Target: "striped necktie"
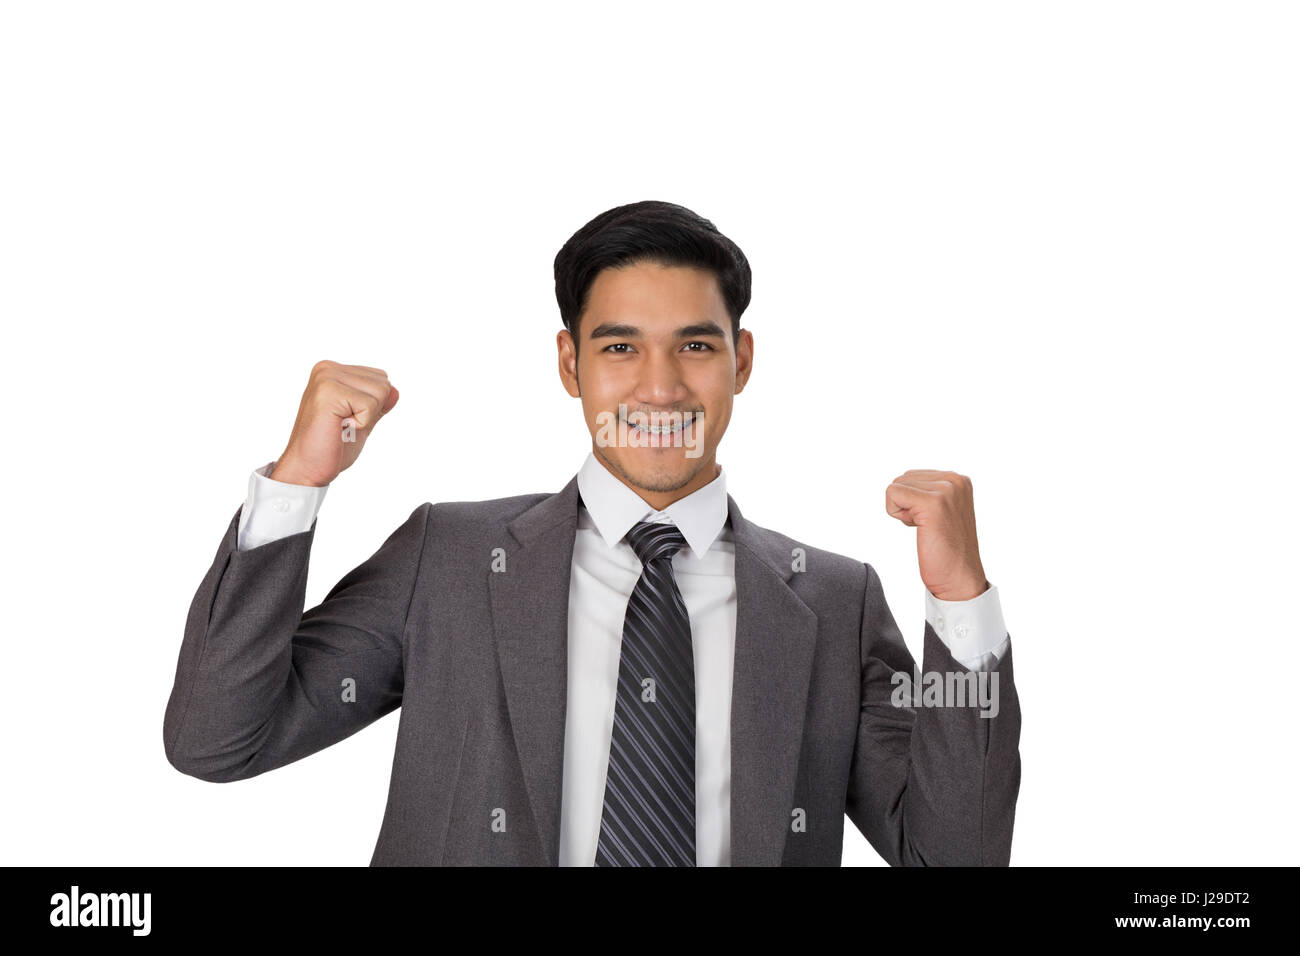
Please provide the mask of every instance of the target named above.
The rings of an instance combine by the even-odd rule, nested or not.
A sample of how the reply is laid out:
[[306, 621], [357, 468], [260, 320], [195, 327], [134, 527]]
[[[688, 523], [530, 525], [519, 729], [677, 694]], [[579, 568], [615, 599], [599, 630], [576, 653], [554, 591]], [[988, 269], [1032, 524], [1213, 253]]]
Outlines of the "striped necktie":
[[672, 524], [639, 522], [625, 535], [644, 566], [630, 597], [624, 621], [614, 718], [602, 817], [595, 862], [597, 866], [696, 866], [695, 734], [696, 730], [694, 656], [688, 614], [673, 575], [672, 556], [686, 544], [682, 533]]

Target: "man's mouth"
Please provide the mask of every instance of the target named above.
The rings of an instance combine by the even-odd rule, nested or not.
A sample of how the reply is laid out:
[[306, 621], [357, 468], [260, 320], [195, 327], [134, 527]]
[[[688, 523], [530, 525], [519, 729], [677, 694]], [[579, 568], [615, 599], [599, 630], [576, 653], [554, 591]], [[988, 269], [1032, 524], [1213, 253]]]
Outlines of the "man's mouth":
[[651, 413], [634, 413], [636, 418], [647, 423], [635, 423], [624, 417], [621, 421], [634, 448], [679, 448], [698, 441], [699, 429], [695, 427], [697, 418], [702, 416], [704, 412]]
[[682, 431], [692, 422], [684, 420], [670, 425], [649, 425], [645, 426], [638, 424], [634, 424], [624, 419], [624, 424], [631, 430], [635, 430], [644, 434], [657, 435], [665, 435], [677, 433]]

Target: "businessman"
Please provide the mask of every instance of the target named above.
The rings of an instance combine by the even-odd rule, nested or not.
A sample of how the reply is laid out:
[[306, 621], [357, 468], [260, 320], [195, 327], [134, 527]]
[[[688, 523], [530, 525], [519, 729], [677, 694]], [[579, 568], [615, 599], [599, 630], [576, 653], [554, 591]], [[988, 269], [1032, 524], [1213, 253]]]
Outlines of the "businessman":
[[[303, 613], [309, 555], [325, 490], [357, 459], [375, 426], [399, 401], [382, 369], [322, 361], [312, 369], [287, 446], [278, 458], [255, 471], [190, 607], [164, 723], [164, 752], [175, 769], [213, 783], [246, 779], [308, 756], [401, 708], [388, 800], [371, 865], [840, 865], [845, 815], [890, 865], [1007, 865], [1020, 779], [1020, 715], [1009, 635], [979, 555], [971, 481], [954, 471], [907, 469], [883, 489], [886, 511], [915, 532], [926, 617], [920, 668], [908, 650], [872, 565], [821, 549], [749, 522], [727, 490], [717, 453], [734, 407], [752, 372], [753, 335], [739, 325], [750, 298], [750, 267], [740, 248], [706, 219], [676, 204], [647, 200], [607, 210], [576, 231], [555, 257], [558, 371], [565, 390], [580, 401], [592, 449], [562, 490], [483, 501], [424, 503], [316, 606]], [[774, 421], [774, 432], [797, 430], [798, 421]]]

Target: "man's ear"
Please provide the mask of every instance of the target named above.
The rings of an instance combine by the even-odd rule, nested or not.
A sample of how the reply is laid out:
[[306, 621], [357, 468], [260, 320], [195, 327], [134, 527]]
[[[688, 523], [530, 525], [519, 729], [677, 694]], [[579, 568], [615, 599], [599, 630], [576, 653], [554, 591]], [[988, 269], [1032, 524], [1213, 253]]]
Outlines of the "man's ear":
[[558, 369], [562, 384], [571, 397], [581, 397], [577, 366], [577, 344], [568, 330], [564, 329], [556, 334]]
[[752, 372], [753, 350], [753, 338], [752, 333], [745, 329], [740, 329], [738, 333], [738, 340], [736, 344], [737, 366], [737, 374], [735, 394], [740, 394], [747, 383]]

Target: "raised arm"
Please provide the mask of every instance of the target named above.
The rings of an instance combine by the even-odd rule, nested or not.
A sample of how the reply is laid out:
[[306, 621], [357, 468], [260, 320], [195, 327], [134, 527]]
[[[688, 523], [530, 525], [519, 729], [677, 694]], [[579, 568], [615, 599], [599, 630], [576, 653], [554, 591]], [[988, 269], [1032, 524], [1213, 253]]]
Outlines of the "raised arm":
[[971, 480], [955, 472], [913, 469], [897, 477], [886, 489], [886, 512], [917, 531], [918, 564], [927, 592], [922, 668], [918, 671], [888, 606], [878, 574], [868, 564], [861, 632], [861, 714], [845, 812], [890, 865], [1008, 865], [1021, 768], [1018, 746], [1021, 721], [1009, 633], [1005, 632], [996, 590], [989, 584], [979, 555]]
[[[316, 526], [314, 513], [303, 531], [305, 513], [249, 523], [246, 511], [259, 502], [258, 488], [270, 483], [263, 474], [231, 521], [216, 554], [191, 603], [164, 720], [164, 746], [167, 759], [180, 771], [214, 783], [242, 779], [282, 766], [339, 741], [401, 705], [404, 627], [423, 551], [431, 505], [423, 504], [365, 561], [339, 581], [320, 604], [303, 613], [309, 557]], [[301, 508], [318, 506], [325, 487], [354, 462], [375, 423], [397, 403], [397, 392], [381, 369], [322, 362], [313, 367], [289, 443], [269, 478], [303, 490], [293, 498]]]

